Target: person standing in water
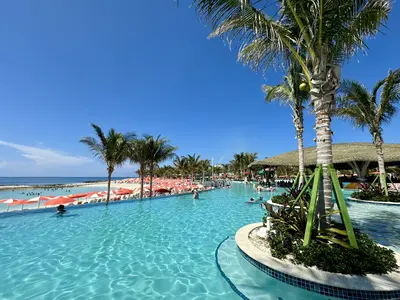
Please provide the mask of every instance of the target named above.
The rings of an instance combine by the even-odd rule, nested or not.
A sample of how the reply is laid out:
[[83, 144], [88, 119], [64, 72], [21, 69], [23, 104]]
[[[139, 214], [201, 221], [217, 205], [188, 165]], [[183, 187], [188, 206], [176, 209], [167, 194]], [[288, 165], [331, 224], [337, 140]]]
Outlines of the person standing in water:
[[59, 205], [57, 208], [57, 213], [58, 215], [62, 215], [67, 212], [65, 209], [64, 205]]
[[199, 194], [196, 190], [195, 192], [194, 190], [193, 199], [199, 199]]

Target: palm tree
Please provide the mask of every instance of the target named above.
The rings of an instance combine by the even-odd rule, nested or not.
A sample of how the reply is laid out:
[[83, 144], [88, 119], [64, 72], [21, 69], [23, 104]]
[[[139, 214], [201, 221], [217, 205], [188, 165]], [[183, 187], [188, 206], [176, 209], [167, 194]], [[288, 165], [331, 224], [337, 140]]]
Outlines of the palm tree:
[[291, 109], [293, 113], [293, 122], [296, 132], [296, 137], [298, 142], [299, 164], [299, 178], [298, 187], [300, 188], [304, 182], [304, 154], [303, 143], [304, 121], [303, 111], [304, 105], [308, 99], [308, 92], [300, 90], [300, 85], [304, 79], [301, 75], [301, 66], [295, 62], [289, 66], [288, 74], [284, 78], [283, 82], [276, 86], [271, 86], [263, 85], [263, 89], [266, 95], [265, 100], [269, 103], [274, 101], [278, 101], [285, 105], [288, 105]]
[[204, 186], [205, 180], [205, 174], [209, 171], [211, 167], [211, 163], [209, 159], [204, 159], [206, 160], [201, 160], [199, 164], [199, 168], [202, 172], [202, 183]]
[[152, 196], [152, 181], [154, 173], [154, 166], [166, 160], [174, 157], [175, 155], [174, 151], [178, 149], [168, 144], [168, 140], [159, 136], [155, 140], [154, 137], [149, 135], [145, 135], [144, 138], [146, 142], [147, 147], [147, 151], [148, 156], [147, 161], [149, 167], [150, 185], [150, 199]]
[[191, 177], [191, 181], [193, 182], [195, 178], [195, 176], [199, 169], [200, 165], [200, 155], [195, 155], [197, 154], [190, 155], [188, 154], [186, 158], [187, 167], [190, 175]]
[[144, 189], [144, 181], [146, 170], [148, 166], [148, 159], [149, 155], [148, 150], [149, 150], [146, 139], [141, 138], [143, 139], [136, 139], [132, 140], [129, 144], [129, 149], [128, 156], [131, 162], [134, 163], [138, 163], [139, 165], [139, 175], [141, 180], [140, 189], [140, 199], [143, 199]]
[[106, 205], [108, 205], [110, 197], [110, 193], [111, 177], [116, 167], [121, 166], [125, 161], [127, 157], [129, 146], [129, 142], [136, 136], [132, 133], [126, 134], [125, 135], [117, 132], [113, 129], [109, 129], [107, 137], [99, 126], [95, 124], [91, 124], [94, 130], [99, 141], [98, 141], [93, 137], [83, 137], [80, 142], [87, 145], [92, 152], [94, 156], [104, 162], [107, 166], [108, 179], [107, 190], [107, 196]]
[[[335, 107], [336, 91], [339, 87], [340, 75], [340, 67], [346, 60], [350, 59], [357, 50], [366, 48], [364, 39], [377, 33], [380, 26], [386, 22], [392, 6], [392, 0], [278, 0], [277, 12], [270, 14], [272, 8], [267, 0], [194, 0], [199, 15], [210, 22], [214, 30], [210, 37], [225, 36], [241, 44], [238, 59], [256, 69], [264, 71], [272, 65], [288, 64], [292, 59], [299, 63], [306, 78], [305, 84], [310, 88], [311, 101], [316, 115], [316, 125], [317, 161], [323, 170], [323, 179], [319, 188], [319, 200], [318, 211], [319, 215], [328, 215], [332, 207], [332, 187], [329, 175], [328, 167], [333, 161], [332, 156], [331, 117]], [[326, 225], [325, 218], [321, 218], [321, 225]]]
[[[400, 68], [394, 71], [390, 71], [388, 76], [384, 79], [377, 82], [371, 94], [364, 85], [356, 81], [346, 80], [342, 82], [340, 92], [343, 97], [339, 97], [339, 107], [337, 114], [341, 117], [352, 121], [355, 127], [368, 128], [372, 136], [373, 142], [376, 148], [381, 187], [384, 189], [387, 196], [386, 176], [382, 146], [383, 142], [382, 134], [383, 130], [382, 125], [389, 123], [397, 111], [397, 106], [400, 102]], [[380, 94], [380, 101], [378, 102], [378, 90], [382, 90]]]
[[174, 166], [179, 173], [181, 177], [182, 180], [186, 174], [188, 170], [187, 169], [187, 158], [184, 156], [182, 156], [180, 157], [176, 155], [174, 160], [173, 161]]

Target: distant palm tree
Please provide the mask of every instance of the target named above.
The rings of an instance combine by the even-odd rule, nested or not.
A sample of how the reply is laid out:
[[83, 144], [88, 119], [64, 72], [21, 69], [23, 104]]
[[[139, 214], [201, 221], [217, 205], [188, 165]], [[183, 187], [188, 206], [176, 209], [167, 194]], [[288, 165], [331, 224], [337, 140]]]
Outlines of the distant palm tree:
[[[397, 106], [400, 102], [400, 68], [394, 71], [390, 71], [388, 76], [384, 79], [377, 82], [371, 94], [366, 87], [357, 81], [345, 80], [341, 83], [340, 93], [342, 97], [338, 97], [339, 107], [337, 114], [341, 117], [350, 120], [357, 127], [363, 128], [368, 127], [373, 139], [377, 154], [378, 165], [379, 169], [381, 186], [387, 191], [385, 176], [386, 176], [382, 146], [384, 142], [382, 136], [383, 130], [382, 125], [389, 123], [397, 111]], [[378, 101], [378, 93], [381, 88], [380, 101]]]
[[298, 186], [299, 188], [303, 185], [304, 179], [304, 149], [303, 144], [304, 122], [304, 118], [303, 111], [305, 103], [308, 101], [308, 92], [300, 89], [301, 83], [305, 81], [304, 75], [300, 74], [302, 70], [299, 64], [294, 62], [290, 66], [287, 74], [282, 83], [276, 86], [271, 86], [263, 85], [263, 89], [266, 95], [265, 100], [269, 103], [274, 101], [278, 101], [281, 103], [290, 107], [293, 113], [293, 123], [295, 127], [298, 144], [299, 178]]
[[125, 135], [117, 132], [113, 129], [110, 129], [106, 137], [99, 125], [91, 124], [94, 130], [99, 141], [92, 137], [83, 137], [80, 141], [81, 143], [86, 144], [93, 153], [94, 157], [98, 158], [102, 161], [107, 165], [108, 180], [107, 189], [107, 196], [106, 205], [108, 205], [110, 197], [110, 191], [111, 177], [116, 167], [121, 166], [125, 161], [127, 157], [129, 146], [128, 148], [129, 142], [136, 136], [132, 133], [126, 134]]
[[148, 156], [147, 161], [149, 167], [150, 185], [150, 199], [152, 196], [152, 184], [154, 172], [154, 166], [166, 160], [174, 157], [176, 153], [174, 153], [177, 149], [177, 147], [174, 147], [168, 144], [168, 140], [159, 136], [155, 140], [154, 137], [149, 135], [144, 135], [144, 139], [147, 145], [147, 152]]
[[194, 155], [188, 155], [186, 158], [187, 167], [190, 173], [191, 177], [191, 181], [193, 182], [195, 178], [195, 176], [199, 169], [200, 165], [200, 155], [192, 154]]
[[209, 159], [204, 159], [206, 160], [201, 160], [199, 164], [199, 169], [201, 170], [202, 174], [202, 183], [204, 186], [205, 180], [205, 174], [209, 171], [211, 167], [211, 163]]
[[187, 158], [188, 157], [182, 156], [180, 157], [176, 155], [174, 160], [173, 161], [174, 166], [178, 173], [180, 174], [182, 180], [184, 178], [188, 171]]
[[146, 170], [148, 166], [149, 149], [147, 143], [148, 142], [144, 139], [133, 139], [129, 144], [129, 151], [128, 156], [131, 162], [134, 163], [138, 163], [139, 165], [139, 175], [141, 180], [140, 189], [140, 199], [143, 199], [144, 189], [144, 181]]

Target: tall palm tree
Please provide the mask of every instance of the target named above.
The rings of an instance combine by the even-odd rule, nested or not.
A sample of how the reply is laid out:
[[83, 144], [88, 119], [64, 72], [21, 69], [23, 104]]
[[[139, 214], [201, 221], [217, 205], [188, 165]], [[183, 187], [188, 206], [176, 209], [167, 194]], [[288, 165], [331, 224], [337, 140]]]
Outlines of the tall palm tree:
[[[377, 82], [371, 94], [364, 85], [356, 81], [344, 80], [341, 85], [340, 93], [342, 97], [339, 97], [339, 107], [337, 114], [341, 117], [350, 120], [357, 127], [363, 128], [368, 127], [371, 134], [376, 149], [380, 178], [381, 186], [387, 195], [385, 164], [384, 166], [384, 157], [382, 148], [383, 142], [382, 134], [383, 130], [382, 125], [389, 123], [397, 111], [397, 106], [400, 102], [400, 68], [394, 71], [390, 71], [387, 77]], [[378, 93], [381, 89], [380, 98], [378, 102]]]
[[94, 156], [104, 162], [107, 166], [108, 179], [107, 188], [107, 196], [106, 205], [108, 205], [110, 197], [110, 193], [111, 177], [116, 167], [121, 166], [126, 160], [129, 148], [129, 142], [136, 136], [132, 133], [126, 134], [125, 135], [117, 132], [111, 128], [106, 136], [102, 130], [99, 126], [95, 124], [91, 124], [95, 132], [97, 139], [93, 137], [83, 137], [80, 142], [87, 145], [92, 152]]
[[211, 167], [211, 163], [209, 159], [203, 159], [205, 160], [201, 160], [199, 164], [199, 169], [201, 170], [202, 174], [202, 183], [204, 186], [205, 180], [205, 174], [209, 171]]
[[[365, 38], [376, 34], [380, 26], [386, 22], [392, 6], [392, 0], [277, 0], [277, 13], [271, 12], [272, 8], [268, 0], [194, 0], [199, 15], [209, 21], [214, 29], [210, 37], [226, 36], [240, 44], [239, 60], [256, 69], [265, 70], [272, 65], [288, 64], [292, 60], [296, 60], [301, 66], [310, 90], [311, 99], [316, 117], [316, 123], [317, 163], [323, 167], [323, 179], [319, 188], [319, 198], [318, 213], [323, 216], [328, 215], [332, 207], [332, 188], [328, 168], [333, 162], [332, 156], [331, 117], [335, 107], [336, 91], [339, 87], [340, 75], [340, 67], [346, 60], [350, 59], [357, 50], [365, 48]], [[326, 225], [325, 218], [321, 218], [321, 225]]]
[[188, 154], [186, 158], [187, 167], [190, 173], [192, 183], [194, 180], [197, 172], [198, 172], [200, 165], [200, 155], [193, 154], [193, 155]]
[[134, 163], [138, 163], [139, 165], [139, 175], [141, 180], [140, 189], [140, 199], [143, 199], [144, 189], [144, 181], [146, 170], [148, 166], [149, 149], [147, 143], [147, 141], [143, 138], [139, 139], [136, 139], [132, 140], [129, 144], [129, 149], [128, 156], [131, 162]]
[[154, 172], [154, 166], [162, 162], [175, 156], [174, 152], [178, 149], [168, 144], [169, 141], [163, 137], [162, 139], [160, 135], [155, 139], [150, 135], [145, 135], [144, 138], [146, 142], [147, 146], [147, 152], [148, 156], [147, 161], [149, 167], [150, 185], [150, 199], [152, 196], [152, 184]]
[[242, 153], [234, 154], [234, 158], [231, 162], [231, 164], [235, 173], [239, 175], [239, 177], [242, 177], [244, 172], [245, 160], [245, 154], [244, 152], [240, 152]]
[[287, 74], [282, 83], [276, 86], [271, 86], [263, 85], [263, 89], [266, 95], [265, 100], [269, 103], [274, 101], [278, 101], [281, 103], [290, 107], [293, 113], [293, 122], [296, 132], [296, 137], [298, 142], [299, 164], [299, 178], [298, 187], [300, 188], [304, 182], [304, 150], [303, 144], [304, 122], [304, 117], [303, 112], [304, 106], [308, 99], [308, 92], [300, 90], [300, 85], [304, 80], [301, 74], [301, 66], [295, 62], [290, 65], [290, 66]]
[[182, 180], [186, 174], [188, 170], [187, 169], [187, 158], [184, 156], [179, 157], [179, 156], [176, 155], [174, 160], [173, 161], [174, 166], [179, 174], [180, 174], [181, 178]]

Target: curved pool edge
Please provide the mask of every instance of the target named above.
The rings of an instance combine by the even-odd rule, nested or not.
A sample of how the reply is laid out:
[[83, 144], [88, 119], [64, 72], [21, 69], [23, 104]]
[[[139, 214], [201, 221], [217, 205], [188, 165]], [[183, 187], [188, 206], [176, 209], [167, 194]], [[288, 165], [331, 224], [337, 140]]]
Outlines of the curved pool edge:
[[[267, 203], [273, 206], [278, 207], [284, 207], [284, 205], [276, 203], [273, 202], [272, 199], [269, 199], [268, 201], [267, 199]], [[298, 206], [293, 207], [296, 209], [300, 209], [300, 207]], [[287, 206], [285, 207], [290, 207], [288, 206]]]
[[[364, 299], [400, 299], [400, 270], [383, 275], [375, 275], [369, 274], [365, 276], [339, 274], [322, 271], [312, 268], [307, 268], [303, 266], [291, 264], [280, 260], [273, 257], [255, 247], [249, 239], [249, 235], [252, 230], [263, 225], [260, 221], [259, 223], [247, 224], [236, 232], [235, 239], [237, 245], [243, 257], [250, 263], [266, 274], [285, 283], [320, 294], [345, 299], [355, 299], [359, 300]], [[396, 253], [397, 262], [400, 266], [400, 255]]]
[[218, 259], [218, 252], [222, 244], [229, 238], [234, 235], [228, 235], [226, 238], [219, 243], [215, 251], [215, 261], [218, 269], [221, 275], [229, 285], [234, 292], [240, 297], [244, 300], [250, 300], [249, 298], [242, 293], [230, 279], [225, 273], [222, 269]]
[[366, 203], [380, 205], [396, 206], [400, 206], [400, 202], [384, 202], [376, 201], [364, 200], [350, 197], [346, 198], [351, 201], [363, 203]]

